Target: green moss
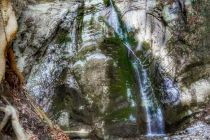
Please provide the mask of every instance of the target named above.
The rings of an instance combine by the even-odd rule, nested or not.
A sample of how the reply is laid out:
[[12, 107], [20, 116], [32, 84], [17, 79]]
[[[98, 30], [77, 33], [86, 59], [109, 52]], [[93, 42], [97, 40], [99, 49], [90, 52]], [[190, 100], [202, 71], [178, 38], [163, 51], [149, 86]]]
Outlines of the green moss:
[[74, 57], [75, 62], [76, 61], [80, 60], [84, 60], [86, 56], [86, 54], [87, 54], [94, 51], [96, 48], [95, 46], [86, 46], [85, 48], [81, 50], [77, 53], [76, 57]]
[[82, 42], [82, 32], [83, 28], [84, 24], [83, 26], [83, 21], [85, 10], [84, 1], [82, 1], [82, 6], [78, 8], [77, 13], [77, 29], [76, 31], [77, 33], [76, 32], [77, 36], [78, 40], [77, 38], [76, 42], [77, 40], [76, 44], [78, 44]]
[[61, 44], [66, 43], [71, 41], [71, 38], [69, 36], [69, 32], [65, 31], [60, 31], [58, 35], [57, 36], [56, 43]]
[[[130, 106], [129, 102], [129, 98], [127, 94], [127, 91], [128, 87], [132, 89], [134, 88], [133, 86], [134, 80], [132, 68], [132, 65], [128, 57], [127, 50], [120, 39], [116, 37], [112, 37], [104, 40], [104, 41], [100, 46], [101, 50], [107, 55], [113, 58], [113, 64], [109, 69], [109, 76], [111, 80], [112, 78], [110, 85], [110, 106], [107, 112], [106, 119], [107, 121], [116, 120], [127, 120], [130, 115], [134, 113], [134, 108]], [[129, 106], [123, 106], [125, 107], [116, 110], [117, 106], [121, 106], [119, 102], [126, 103], [127, 101], [128, 105]], [[112, 107], [115, 106], [115, 108]], [[119, 100], [120, 97], [120, 102]]]
[[[128, 99], [127, 90], [129, 85], [132, 88], [130, 89], [139, 90], [134, 87], [136, 82], [134, 77], [135, 75], [133, 72], [133, 67], [131, 63], [131, 61], [136, 61], [136, 58], [129, 58], [132, 60], [129, 60], [128, 56], [127, 47], [124, 46], [124, 44], [129, 44], [129, 46], [132, 49], [136, 48], [138, 42], [136, 40], [134, 36], [135, 34], [135, 30], [133, 31], [128, 31], [125, 24], [123, 23], [121, 14], [114, 2], [113, 1], [113, 6], [115, 9], [118, 15], [119, 24], [121, 31], [117, 32], [115, 32], [115, 37], [105, 39], [104, 43], [101, 46], [101, 48], [106, 54], [111, 56], [114, 60], [113, 60], [115, 64], [114, 66], [110, 68], [110, 76], [112, 80], [111, 79], [110, 92], [110, 109], [108, 113], [107, 117], [109, 121], [114, 120], [126, 120], [131, 114], [133, 109], [135, 109], [130, 106], [115, 110], [118, 108], [119, 103], [115, 103], [118, 101], [119, 97], [123, 97], [124, 98], [123, 104]], [[150, 44], [148, 42], [144, 41], [142, 45], [143, 45], [143, 50], [139, 51], [137, 55], [143, 63], [144, 67], [149, 67], [150, 63], [154, 60], [148, 56], [150, 48]], [[140, 101], [135, 101], [139, 99], [137, 98], [134, 99], [135, 102], [139, 102], [140, 104]], [[105, 22], [108, 27], [112, 28], [109, 24]], [[116, 106], [114, 111], [113, 106]], [[137, 94], [136, 97], [140, 97]], [[132, 96], [135, 97], [135, 94]]]
[[103, 0], [103, 2], [106, 7], [110, 6], [110, 0]]
[[[144, 62], [145, 66], [147, 64], [148, 65], [152, 59], [152, 58], [145, 57], [145, 54], [148, 53], [149, 50], [151, 50], [150, 44], [148, 42], [144, 41], [142, 43], [142, 50], [139, 50], [135, 52], [136, 54], [136, 56], [140, 58], [142, 62]], [[148, 61], [145, 62], [146, 59]]]
[[117, 120], [119, 122], [127, 121], [129, 117], [130, 114], [131, 116], [131, 114], [135, 116], [136, 115], [132, 113], [135, 112], [135, 108], [126, 107], [121, 109], [120, 109], [116, 111], [114, 111], [110, 113], [106, 116], [106, 121], [108, 122], [112, 122], [112, 120], [116, 120], [115, 121]]
[[138, 42], [135, 38], [135, 36], [136, 32], [134, 31], [128, 31], [130, 32], [126, 31], [126, 33], [128, 37], [128, 41], [133, 48], [137, 48], [136, 47], [138, 44]]
[[145, 41], [143, 41], [142, 44], [143, 50], [146, 51], [150, 50], [151, 49], [150, 44], [149, 42]]
[[83, 8], [82, 6], [78, 8], [77, 15], [78, 20], [79, 19], [83, 18], [84, 14], [84, 6]]
[[90, 21], [89, 22], [89, 26], [93, 27], [94, 23], [94, 17], [92, 16]]

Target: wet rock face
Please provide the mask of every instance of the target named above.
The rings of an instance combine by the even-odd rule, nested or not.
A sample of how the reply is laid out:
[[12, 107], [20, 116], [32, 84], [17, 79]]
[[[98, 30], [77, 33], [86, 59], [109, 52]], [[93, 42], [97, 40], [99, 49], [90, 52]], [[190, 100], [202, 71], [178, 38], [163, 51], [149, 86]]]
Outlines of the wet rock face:
[[[43, 54], [46, 49], [47, 52], [48, 45], [52, 45], [54, 48], [53, 44], [54, 43], [50, 44], [51, 40], [57, 32], [56, 32], [63, 19], [67, 15], [69, 6], [74, 6], [71, 4], [65, 4], [65, 3], [61, 5], [51, 3], [53, 4], [48, 4], [32, 5], [28, 7], [26, 11], [25, 10], [22, 16], [24, 17], [19, 20], [19, 32], [17, 36], [17, 40], [14, 43], [14, 48], [19, 59], [18, 60], [18, 64], [21, 71], [28, 77], [33, 66], [36, 62], [42, 58], [43, 57], [39, 56]], [[64, 8], [60, 11], [59, 10], [60, 8]], [[38, 53], [39, 55], [35, 55]], [[54, 49], [49, 48], [52, 50]], [[53, 53], [53, 51], [50, 52]]]
[[177, 105], [179, 103], [180, 99], [180, 92], [178, 86], [176, 84], [171, 78], [167, 77], [163, 79], [163, 89], [164, 93], [162, 97], [162, 102], [165, 104]]
[[[52, 102], [47, 99], [52, 97], [55, 84], [59, 80], [58, 76], [59, 77], [65, 69], [68, 69], [69, 61], [74, 53], [75, 45], [72, 45], [69, 41], [74, 39], [68, 31], [63, 31], [60, 26], [62, 22], [67, 15], [73, 17], [74, 17], [75, 8], [79, 6], [74, 3], [68, 4], [64, 3], [62, 4], [42, 4], [34, 6], [29, 6], [28, 10], [24, 11], [23, 16], [20, 20], [20, 29], [18, 34], [17, 39], [14, 43], [14, 49], [18, 57], [18, 63], [19, 67], [26, 76], [27, 86], [29, 90], [36, 98], [39, 103], [47, 110]], [[73, 7], [71, 12], [67, 9], [71, 6]], [[73, 30], [77, 27], [72, 26], [69, 30]], [[57, 30], [62, 30], [59, 34]], [[75, 22], [71, 24], [76, 24]], [[66, 42], [61, 42], [64, 40]], [[62, 8], [62, 10], [59, 9]]]
[[102, 118], [106, 110], [109, 103], [109, 95], [108, 91], [109, 85], [109, 80], [108, 76], [107, 76], [110, 64], [110, 58], [109, 58], [104, 55], [100, 54], [96, 53], [98, 54], [93, 54], [88, 57], [84, 61], [79, 63], [75, 63], [74, 67], [73, 67], [76, 78], [84, 95], [85, 100], [88, 102], [86, 106], [81, 106], [83, 111], [87, 110], [91, 112], [86, 114], [86, 119], [89, 118], [91, 119], [90, 124], [91, 125], [95, 127], [98, 134], [101, 138], [103, 136], [103, 132], [99, 132], [102, 131], [99, 129], [103, 129], [104, 122]]
[[[177, 111], [183, 115], [181, 118], [177, 117], [177, 120], [179, 120], [184, 116], [191, 115], [186, 112], [193, 112], [196, 110], [185, 110], [190, 106], [195, 105], [207, 104], [209, 100], [209, 88], [206, 86], [209, 85], [209, 72], [208, 66], [209, 58], [205, 52], [209, 52], [209, 49], [196, 43], [191, 37], [200, 35], [193, 34], [189, 31], [194, 29], [196, 22], [192, 22], [192, 18], [201, 17], [201, 15], [192, 16], [192, 13], [196, 12], [192, 5], [191, 1], [185, 0], [187, 1], [157, 1], [157, 3], [154, 1], [138, 1], [132, 2], [127, 0], [125, 1], [116, 1], [116, 4], [119, 10], [122, 14], [122, 18], [128, 28], [131, 31], [135, 33], [135, 37], [139, 42], [139, 47], [136, 48], [136, 50], [141, 50], [141, 45], [147, 42], [151, 48], [152, 53], [153, 57], [157, 58], [159, 63], [164, 70], [165, 76], [162, 81], [163, 85], [162, 86], [165, 92], [162, 95], [163, 102], [170, 102], [172, 106], [181, 105]], [[190, 49], [193, 46], [200, 46], [199, 49]], [[181, 50], [184, 48], [188, 48], [189, 50], [185, 51]], [[201, 52], [206, 55], [203, 57], [200, 56]], [[201, 35], [200, 27], [196, 27], [196, 31], [198, 28]], [[168, 118], [170, 118], [170, 114], [166, 113]], [[171, 109], [166, 109], [168, 111], [174, 111]], [[167, 77], [173, 78], [170, 81]], [[198, 21], [202, 21], [200, 18]], [[171, 87], [173, 84], [174, 88]], [[189, 49], [187, 46], [188, 43]]]
[[[77, 83], [70, 69], [73, 62], [71, 58], [75, 55], [76, 49], [76, 45], [75, 43], [78, 37], [76, 32], [78, 27], [77, 12], [78, 9], [81, 4], [76, 2], [70, 2], [68, 3], [49, 3], [33, 5], [28, 6], [26, 10], [23, 13], [19, 21], [19, 30], [16, 41], [14, 43], [13, 47], [16, 53], [18, 62], [18, 66], [25, 76], [26, 80], [26, 86], [30, 92], [36, 100], [45, 110], [54, 115], [54, 107], [51, 103], [57, 103], [57, 100], [54, 101], [53, 98], [61, 95], [61, 97], [78, 98], [80, 93], [78, 87]], [[64, 106], [59, 108], [55, 112], [64, 112], [67, 105], [64, 104]], [[71, 94], [67, 94], [66, 90], [60, 90], [60, 87], [66, 87], [67, 85], [67, 89], [71, 89]], [[62, 95], [66, 93], [66, 96]], [[59, 101], [63, 102], [62, 100]]]
[[[124, 75], [127, 79], [128, 66], [122, 66], [119, 61], [126, 61], [125, 55], [127, 59], [127, 54], [116, 49], [123, 44], [116, 39], [109, 40], [103, 44], [104, 48], [101, 47], [101, 42], [108, 38], [115, 36], [112, 29], [108, 27], [104, 21], [110, 15], [110, 7], [105, 7], [103, 0], [91, 0], [82, 2], [71, 1], [36, 4], [27, 6], [20, 17], [19, 22], [19, 29], [16, 40], [13, 45], [18, 61], [18, 65], [20, 69], [26, 77], [26, 86], [39, 104], [66, 130], [81, 130], [82, 127], [87, 133], [92, 132], [98, 137], [102, 137], [106, 134], [118, 136], [123, 133], [125, 137], [129, 137], [138, 135], [135, 123], [136, 116], [130, 112], [135, 112], [135, 104], [129, 92], [134, 84], [127, 85], [128, 80], [119, 76]], [[184, 31], [185, 23], [184, 17], [189, 15], [182, 15], [184, 10], [190, 12], [193, 8], [187, 0], [183, 4], [176, 1], [162, 3], [150, 0], [146, 2], [141, 0], [132, 1], [128, 0], [120, 1], [116, 0], [115, 4], [122, 16], [122, 19], [128, 31], [138, 42], [135, 51], [138, 52], [146, 44], [153, 58], [155, 58], [164, 70], [164, 76], [162, 78], [161, 87], [164, 92], [160, 95], [165, 108], [166, 122], [172, 124], [196, 112], [199, 106], [195, 110], [193, 105], [205, 104], [209, 101], [210, 89], [210, 84], [209, 79], [201, 78], [196, 79], [191, 82], [189, 77], [194, 77], [195, 74], [202, 78], [202, 74], [197, 74], [204, 67], [203, 73], [208, 73], [209, 69], [207, 64], [199, 63], [195, 63], [197, 56], [190, 57], [178, 55], [179, 51], [177, 45], [181, 46], [181, 43], [168, 44], [172, 38], [179, 39]], [[209, 58], [205, 53], [205, 60]], [[176, 51], [171, 52], [171, 48]], [[116, 57], [121, 59], [116, 61]], [[177, 116], [175, 119], [171, 116]], [[182, 8], [185, 4], [185, 9]]]
[[30, 3], [35, 3], [35, 1], [33, 0], [11, 0], [13, 9], [14, 9], [15, 13], [15, 14], [17, 18], [18, 19], [23, 11], [29, 3], [32, 4]]
[[[103, 8], [102, 2], [92, 3], [87, 3], [73, 2], [48, 3], [33, 5], [29, 5], [22, 15], [19, 21], [19, 32], [13, 46], [17, 56], [18, 61], [18, 65], [24, 74], [27, 82], [26, 86], [36, 100], [44, 109], [47, 112], [60, 123], [65, 130], [77, 130], [84, 129], [88, 131], [96, 131], [97, 136], [102, 136], [103, 122], [101, 116], [106, 110], [108, 102], [108, 91], [109, 79], [107, 74], [111, 59], [103, 54], [98, 47], [100, 42], [105, 34], [103, 24], [99, 24], [99, 10]], [[96, 11], [94, 5], [98, 6]], [[61, 122], [66, 122], [65, 124]]]

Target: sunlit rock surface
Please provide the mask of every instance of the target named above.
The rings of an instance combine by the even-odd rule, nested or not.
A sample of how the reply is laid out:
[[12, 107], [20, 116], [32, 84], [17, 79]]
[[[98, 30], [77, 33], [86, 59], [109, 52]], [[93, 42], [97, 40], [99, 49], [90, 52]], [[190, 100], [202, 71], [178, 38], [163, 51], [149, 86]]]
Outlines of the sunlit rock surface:
[[0, 20], [0, 83], [4, 77], [5, 73], [6, 65], [6, 57], [8, 49], [11, 45], [12, 42], [15, 37], [17, 30], [18, 27], [16, 17], [14, 11], [12, 7], [12, 3], [9, 1], [0, 1], [0, 13], [1, 11]]

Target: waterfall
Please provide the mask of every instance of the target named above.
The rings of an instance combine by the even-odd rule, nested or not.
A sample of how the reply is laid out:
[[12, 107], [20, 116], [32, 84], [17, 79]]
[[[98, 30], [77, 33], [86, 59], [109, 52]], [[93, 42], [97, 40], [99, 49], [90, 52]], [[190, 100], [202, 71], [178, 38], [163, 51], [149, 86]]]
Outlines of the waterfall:
[[129, 43], [128, 35], [119, 17], [119, 15], [114, 4], [112, 0], [110, 0], [110, 15], [108, 19], [108, 23], [123, 42], [127, 49], [129, 54], [132, 65], [135, 75], [140, 96], [142, 105], [145, 111], [147, 127], [147, 135], [150, 136], [162, 134], [164, 134], [164, 123], [163, 114], [161, 108], [158, 104], [157, 100], [155, 97], [154, 91], [151, 84], [149, 74], [148, 68], [146, 67], [141, 59], [137, 57], [134, 51], [132, 50], [131, 43]]

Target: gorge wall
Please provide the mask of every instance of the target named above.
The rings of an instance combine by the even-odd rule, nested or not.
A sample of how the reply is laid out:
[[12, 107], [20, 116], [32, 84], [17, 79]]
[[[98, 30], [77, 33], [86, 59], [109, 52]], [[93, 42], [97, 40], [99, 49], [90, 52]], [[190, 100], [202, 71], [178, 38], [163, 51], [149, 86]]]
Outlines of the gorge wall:
[[[29, 2], [19, 17], [18, 23], [19, 27], [16, 39], [13, 44], [13, 48], [16, 54], [18, 66], [24, 75], [26, 80], [26, 87], [37, 102], [48, 114], [52, 119], [61, 125], [63, 129], [67, 131], [72, 130], [88, 133], [94, 138], [127, 137], [136, 137], [140, 134], [145, 134], [145, 124], [142, 117], [141, 102], [138, 98], [136, 83], [131, 66], [128, 60], [129, 56], [122, 42], [111, 27], [107, 23], [111, 10], [110, 1], [106, 0], [70, 1], [50, 1]], [[150, 71], [155, 87], [155, 95], [158, 99], [165, 116], [166, 132], [171, 133], [185, 126], [188, 122], [192, 122], [207, 115], [206, 107], [209, 105], [210, 89], [209, 68], [210, 57], [209, 42], [207, 38], [209, 34], [206, 23], [206, 15], [202, 13], [202, 9], [208, 11], [208, 1], [204, 0], [186, 0], [182, 1], [176, 0], [165, 1], [159, 0], [114, 0], [115, 6], [125, 28], [132, 43], [135, 47], [133, 49], [136, 54], [140, 54], [142, 50], [145, 50]], [[176, 85], [178, 92], [171, 88], [171, 85]]]

